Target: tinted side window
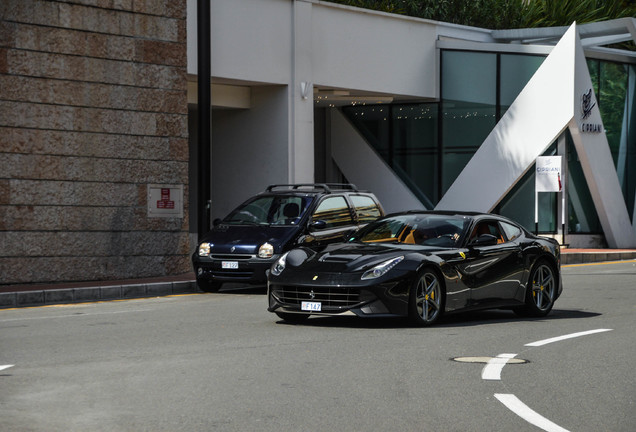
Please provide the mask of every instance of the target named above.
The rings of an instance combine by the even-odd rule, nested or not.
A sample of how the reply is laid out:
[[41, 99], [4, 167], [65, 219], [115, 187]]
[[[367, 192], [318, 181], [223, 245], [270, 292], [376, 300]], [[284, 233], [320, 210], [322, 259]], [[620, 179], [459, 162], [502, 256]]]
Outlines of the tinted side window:
[[354, 206], [354, 209], [357, 215], [359, 223], [366, 223], [371, 222], [375, 220], [381, 216], [381, 212], [375, 201], [370, 197], [362, 195], [351, 195], [350, 197]]
[[521, 236], [522, 232], [523, 231], [519, 228], [511, 224], [503, 222], [501, 222], [501, 225], [504, 232], [509, 242]]
[[343, 196], [333, 196], [325, 199], [320, 203], [313, 216], [313, 221], [321, 220], [326, 222], [326, 228], [334, 228], [353, 224], [352, 216], [346, 201]]
[[471, 240], [478, 237], [483, 234], [491, 234], [497, 238], [498, 243], [503, 243], [504, 241], [503, 235], [501, 234], [498, 223], [495, 221], [484, 221], [477, 224], [470, 237]]

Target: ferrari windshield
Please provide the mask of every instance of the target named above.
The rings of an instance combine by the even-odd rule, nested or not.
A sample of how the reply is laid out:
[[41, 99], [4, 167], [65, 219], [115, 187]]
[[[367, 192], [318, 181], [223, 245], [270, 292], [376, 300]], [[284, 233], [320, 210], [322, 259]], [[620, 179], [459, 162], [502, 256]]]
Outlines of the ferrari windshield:
[[470, 224], [471, 218], [457, 215], [421, 214], [415, 214], [399, 215], [383, 219], [369, 225], [354, 235], [350, 240], [368, 243], [398, 243], [420, 245], [448, 247], [455, 247], [459, 246]]
[[300, 220], [306, 211], [314, 197], [308, 196], [278, 195], [268, 195], [264, 196], [258, 196], [253, 199], [246, 202], [230, 213], [222, 222], [226, 224], [259, 225], [296, 225]]

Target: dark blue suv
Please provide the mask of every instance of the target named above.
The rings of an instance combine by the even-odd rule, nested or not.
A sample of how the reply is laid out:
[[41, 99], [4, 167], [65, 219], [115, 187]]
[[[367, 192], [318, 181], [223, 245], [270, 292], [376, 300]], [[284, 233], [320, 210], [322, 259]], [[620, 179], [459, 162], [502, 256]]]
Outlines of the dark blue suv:
[[270, 185], [262, 192], [243, 203], [222, 220], [215, 220], [213, 229], [202, 238], [192, 258], [198, 286], [203, 291], [216, 292], [224, 282], [266, 284], [266, 272], [282, 253], [299, 244], [317, 246], [341, 240], [350, 233], [385, 214], [375, 195], [359, 190], [352, 184], [295, 184], [290, 185]]

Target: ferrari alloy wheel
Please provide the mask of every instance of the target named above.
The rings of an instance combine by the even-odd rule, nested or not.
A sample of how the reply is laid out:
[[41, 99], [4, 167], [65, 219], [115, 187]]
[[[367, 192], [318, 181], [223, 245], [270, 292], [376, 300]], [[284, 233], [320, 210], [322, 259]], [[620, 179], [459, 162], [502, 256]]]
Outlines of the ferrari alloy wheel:
[[418, 274], [414, 285], [411, 290], [409, 300], [409, 317], [412, 323], [421, 326], [426, 326], [431, 325], [437, 321], [443, 313], [444, 305], [444, 288], [437, 273], [430, 268], [426, 268]]
[[524, 315], [536, 317], [541, 317], [547, 315], [551, 310], [554, 304], [558, 286], [558, 281], [553, 267], [546, 260], [541, 260], [535, 264], [531, 273], [527, 286], [525, 303], [525, 307], [520, 311]]

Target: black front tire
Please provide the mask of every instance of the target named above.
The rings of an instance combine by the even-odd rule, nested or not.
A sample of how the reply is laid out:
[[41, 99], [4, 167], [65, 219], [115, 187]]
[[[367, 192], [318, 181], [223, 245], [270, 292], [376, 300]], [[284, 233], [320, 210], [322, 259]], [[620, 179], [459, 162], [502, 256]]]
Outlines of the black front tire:
[[203, 279], [197, 279], [197, 285], [200, 290], [204, 292], [210, 293], [214, 293], [218, 292], [221, 287], [222, 283], [214, 281], [211, 281]]
[[409, 297], [409, 320], [413, 325], [420, 326], [430, 326], [437, 322], [443, 314], [445, 303], [445, 290], [442, 279], [437, 271], [432, 268], [428, 267], [418, 272], [417, 276], [410, 290]]
[[528, 281], [526, 287], [525, 302], [525, 306], [514, 310], [516, 313], [522, 316], [533, 317], [544, 317], [552, 310], [557, 295], [559, 282], [555, 268], [546, 260], [541, 258], [533, 267]]

